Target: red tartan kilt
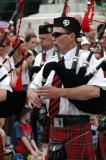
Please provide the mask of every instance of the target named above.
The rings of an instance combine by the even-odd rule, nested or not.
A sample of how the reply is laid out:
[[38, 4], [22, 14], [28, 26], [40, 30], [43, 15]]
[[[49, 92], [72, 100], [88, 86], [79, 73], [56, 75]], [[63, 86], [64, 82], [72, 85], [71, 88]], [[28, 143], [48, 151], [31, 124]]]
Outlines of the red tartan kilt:
[[[90, 131], [90, 124], [86, 123], [86, 124], [73, 125], [73, 126], [61, 128], [53, 128], [55, 127], [51, 125], [50, 128], [50, 140], [53, 142], [65, 142], [65, 143], [77, 137], [86, 132], [88, 132], [88, 133], [72, 141], [68, 144], [67, 143], [66, 148], [67, 160], [95, 160], [95, 154], [94, 149], [92, 145], [92, 135]], [[49, 144], [50, 146], [50, 141]], [[49, 154], [49, 151], [48, 152]]]

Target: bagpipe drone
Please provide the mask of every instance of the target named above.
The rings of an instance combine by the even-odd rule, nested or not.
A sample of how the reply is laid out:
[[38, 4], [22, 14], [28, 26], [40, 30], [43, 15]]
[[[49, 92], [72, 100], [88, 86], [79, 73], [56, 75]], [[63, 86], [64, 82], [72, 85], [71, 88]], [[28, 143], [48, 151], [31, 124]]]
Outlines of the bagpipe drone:
[[[0, 45], [1, 47], [4, 41], [11, 29], [11, 28], [15, 22], [16, 20], [16, 19], [21, 11], [21, 9], [23, 13], [24, 3], [24, 1], [22, 0], [20, 0], [16, 7], [16, 9], [12, 15], [10, 19], [8, 28], [4, 30], [6, 31], [5, 32], [2, 39], [0, 39]], [[22, 16], [19, 16], [21, 17], [20, 20], [21, 22]]]

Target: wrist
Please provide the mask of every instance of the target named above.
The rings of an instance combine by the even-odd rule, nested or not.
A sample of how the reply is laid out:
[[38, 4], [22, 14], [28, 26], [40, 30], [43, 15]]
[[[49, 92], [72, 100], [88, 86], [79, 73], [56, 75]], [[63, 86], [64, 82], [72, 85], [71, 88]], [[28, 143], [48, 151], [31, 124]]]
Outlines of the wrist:
[[65, 88], [61, 88], [60, 91], [60, 97], [62, 97], [66, 98], [66, 89]]

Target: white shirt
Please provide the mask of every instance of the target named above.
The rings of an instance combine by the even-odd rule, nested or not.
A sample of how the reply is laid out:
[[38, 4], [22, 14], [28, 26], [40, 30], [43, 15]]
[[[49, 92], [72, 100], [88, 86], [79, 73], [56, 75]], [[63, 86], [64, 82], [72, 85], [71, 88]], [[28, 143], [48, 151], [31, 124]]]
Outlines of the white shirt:
[[[14, 63], [13, 58], [9, 58], [9, 60], [7, 60], [7, 61], [0, 69], [0, 78], [1, 78], [6, 74], [8, 74], [8, 76], [2, 81], [0, 83], [0, 89], [5, 89], [11, 91], [12, 91], [12, 89], [10, 85], [11, 80], [13, 76], [11, 72], [11, 74], [9, 74], [8, 73], [8, 71], [11, 71], [9, 70], [14, 68]], [[3, 59], [0, 55], [0, 65], [1, 63], [2, 65]]]
[[[83, 115], [88, 114], [78, 110], [77, 107], [68, 101], [68, 99], [61, 97], [60, 100], [59, 114], [74, 115]], [[99, 86], [106, 85], [106, 83], [104, 79], [103, 71], [100, 69], [93, 78], [89, 81], [87, 85], [94, 85]], [[71, 50], [64, 55], [65, 63], [66, 68], [70, 69], [72, 65], [73, 58], [75, 54], [76, 50], [76, 48], [75, 48]], [[41, 80], [42, 82], [42, 75], [43, 67], [38, 74], [36, 76], [30, 85], [30, 88], [38, 88], [38, 86], [41, 87], [42, 85]], [[89, 52], [81, 50], [80, 51], [79, 56], [79, 60], [77, 66], [77, 72], [82, 65], [84, 61], [84, 59], [85, 61], [87, 57], [89, 53]], [[97, 61], [95, 57], [93, 55], [90, 62], [90, 65], [87, 70], [87, 74], [94, 68], [95, 68], [96, 65], [97, 67]], [[49, 76], [48, 75], [47, 81], [45, 85], [49, 85], [49, 87], [52, 83], [53, 77], [55, 73], [55, 71], [52, 71]], [[48, 109], [49, 105], [50, 99], [46, 99], [48, 100], [43, 100], [46, 104]], [[50, 60], [53, 61], [58, 61], [57, 57], [55, 56]]]
[[[34, 62], [34, 66], [40, 66], [42, 61], [42, 53], [40, 52], [36, 57]], [[46, 62], [51, 59], [53, 55], [54, 49], [53, 48], [47, 51], [46, 52]]]

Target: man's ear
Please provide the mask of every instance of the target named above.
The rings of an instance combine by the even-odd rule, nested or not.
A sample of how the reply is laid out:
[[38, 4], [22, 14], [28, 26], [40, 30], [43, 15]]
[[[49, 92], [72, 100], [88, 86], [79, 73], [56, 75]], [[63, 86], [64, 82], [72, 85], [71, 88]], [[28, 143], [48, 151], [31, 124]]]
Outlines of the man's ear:
[[72, 39], [76, 39], [75, 33], [73, 32], [69, 34], [69, 38], [72, 42]]

